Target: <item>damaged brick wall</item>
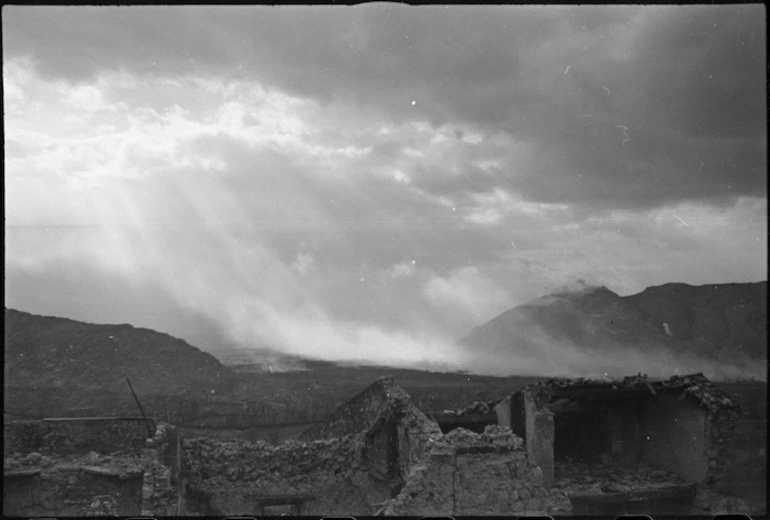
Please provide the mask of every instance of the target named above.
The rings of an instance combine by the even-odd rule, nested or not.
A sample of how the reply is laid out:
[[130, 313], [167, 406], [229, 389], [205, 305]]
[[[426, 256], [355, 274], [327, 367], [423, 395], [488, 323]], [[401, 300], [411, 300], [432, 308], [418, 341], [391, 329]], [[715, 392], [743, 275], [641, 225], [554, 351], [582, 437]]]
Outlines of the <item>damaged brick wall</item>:
[[387, 503], [384, 512], [388, 515], [410, 516], [433, 515], [504, 515], [512, 512], [545, 514], [551, 508], [546, 491], [542, 484], [543, 474], [539, 467], [528, 461], [521, 439], [513, 435], [509, 429], [493, 426], [487, 428], [484, 434], [477, 434], [461, 428], [454, 430], [440, 438], [431, 440], [430, 446], [418, 464], [413, 466], [399, 495]]
[[254, 515], [258, 510], [257, 499], [268, 497], [314, 497], [305, 504], [304, 513], [310, 515], [340, 515], [344, 514], [371, 515], [382, 501], [391, 496], [388, 485], [371, 478], [364, 461], [364, 444], [363, 433], [333, 439], [308, 442], [290, 441], [275, 447], [263, 442], [253, 443], [241, 440], [221, 441], [205, 438], [182, 439], [183, 463], [182, 473], [186, 488], [185, 515]]

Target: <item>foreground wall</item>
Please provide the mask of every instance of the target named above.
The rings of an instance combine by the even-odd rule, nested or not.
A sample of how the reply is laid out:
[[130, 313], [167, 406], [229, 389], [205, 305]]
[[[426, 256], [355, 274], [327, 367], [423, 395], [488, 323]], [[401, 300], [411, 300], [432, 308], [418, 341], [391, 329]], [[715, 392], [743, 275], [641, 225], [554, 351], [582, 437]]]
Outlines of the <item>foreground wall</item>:
[[124, 516], [141, 514], [143, 480], [141, 472], [127, 475], [102, 473], [89, 467], [70, 466], [51, 469], [31, 469], [5, 472], [3, 487], [3, 516], [81, 516], [97, 512], [102, 508], [106, 508], [106, 513]]
[[178, 515], [179, 494], [172, 475], [179, 463], [176, 430], [169, 425], [158, 424], [150, 438], [145, 421], [114, 419], [74, 419], [63, 421], [26, 421], [6, 423], [4, 430], [5, 439], [3, 513], [7, 516], [83, 516], [88, 515], [131, 516]]
[[363, 455], [364, 439], [362, 434], [335, 439], [307, 442], [289, 441], [276, 447], [263, 442], [252, 443], [238, 440], [224, 442], [206, 438], [184, 439], [182, 444], [183, 462], [183, 474], [186, 496], [183, 515], [257, 515], [263, 503], [274, 504], [302, 501], [302, 513], [309, 515], [371, 515], [390, 494], [388, 486], [371, 479], [367, 473]]
[[84, 454], [92, 451], [100, 453], [109, 453], [117, 451], [128, 451], [135, 452], [144, 448], [145, 442], [156, 430], [155, 421], [139, 418], [74, 418], [70, 419], [53, 419], [14, 421], [4, 423], [4, 457], [14, 453], [45, 452], [61, 454]]
[[543, 474], [539, 467], [528, 461], [521, 439], [512, 435], [510, 430], [492, 426], [480, 435], [464, 429], [456, 429], [433, 442], [419, 463], [413, 467], [401, 492], [386, 504], [384, 514], [404, 516], [471, 515], [507, 515], [511, 513], [546, 514], [550, 506], [545, 489], [542, 484]]
[[[491, 426], [481, 435], [459, 428], [443, 436], [437, 424], [410, 404], [409, 396], [386, 380], [382, 380], [330, 417], [327, 423], [308, 432], [307, 437], [327, 437], [338, 431], [349, 431], [344, 417], [355, 417], [361, 432], [334, 438], [317, 438], [308, 442], [292, 441], [276, 446], [237, 440], [224, 442], [206, 438], [185, 439], [182, 444], [185, 505], [183, 515], [264, 515], [263, 506], [294, 504], [293, 512], [309, 515], [436, 515], [509, 514], [513, 512], [544, 512], [548, 510], [542, 470], [528, 460], [522, 441], [507, 428]], [[355, 414], [355, 410], [364, 411], [365, 419]]]

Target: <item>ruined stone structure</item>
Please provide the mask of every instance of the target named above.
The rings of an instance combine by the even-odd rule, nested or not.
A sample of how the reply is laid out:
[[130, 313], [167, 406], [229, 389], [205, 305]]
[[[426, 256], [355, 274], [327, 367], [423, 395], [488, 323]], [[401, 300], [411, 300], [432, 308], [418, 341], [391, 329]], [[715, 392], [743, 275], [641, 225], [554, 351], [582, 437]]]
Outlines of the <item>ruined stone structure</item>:
[[9, 422], [5, 424], [4, 514], [25, 516], [118, 514], [122, 516], [213, 515], [372, 515], [433, 516], [553, 514], [682, 513], [729, 512], [731, 507], [713, 506], [728, 459], [723, 445], [735, 416], [737, 406], [699, 374], [654, 382], [640, 376], [618, 381], [554, 380], [531, 385], [495, 403], [475, 403], [463, 410], [425, 415], [412, 404], [410, 396], [384, 377], [302, 434], [301, 438], [275, 446], [262, 442], [200, 438], [180, 439], [173, 426], [134, 419], [77, 419]]
[[445, 437], [436, 423], [413, 406], [409, 396], [388, 379], [381, 379], [330, 415], [324, 422], [304, 432], [302, 442], [290, 441], [276, 447], [265, 444], [236, 441], [224, 444], [204, 439], [184, 441], [187, 514], [241, 514], [264, 510], [275, 513], [278, 506], [291, 506], [290, 511], [313, 515], [416, 515], [505, 514], [511, 511], [543, 512], [547, 509], [545, 489], [540, 485], [541, 471], [528, 461], [523, 443], [509, 431], [494, 426], [481, 434], [459, 429]]
[[178, 515], [182, 504], [179, 491], [179, 439], [173, 426], [138, 419], [96, 418], [50, 419], [39, 421], [13, 421], [4, 425], [4, 485], [3, 516], [40, 516], [57, 515], [70, 516], [117, 515], [121, 516], [158, 515]]
[[[628, 377], [620, 381], [554, 380], [529, 386], [498, 403], [496, 407], [498, 421], [525, 439], [527, 454], [543, 471], [544, 485], [569, 498], [572, 510], [563, 503], [566, 512], [585, 514], [610, 514], [642, 512], [653, 510], [661, 514], [690, 513], [701, 506], [706, 509], [712, 495], [721, 493], [720, 477], [727, 460], [723, 441], [735, 420], [738, 406], [700, 374], [650, 382], [645, 376]], [[580, 485], [581, 480], [591, 482], [610, 471], [604, 486]]]

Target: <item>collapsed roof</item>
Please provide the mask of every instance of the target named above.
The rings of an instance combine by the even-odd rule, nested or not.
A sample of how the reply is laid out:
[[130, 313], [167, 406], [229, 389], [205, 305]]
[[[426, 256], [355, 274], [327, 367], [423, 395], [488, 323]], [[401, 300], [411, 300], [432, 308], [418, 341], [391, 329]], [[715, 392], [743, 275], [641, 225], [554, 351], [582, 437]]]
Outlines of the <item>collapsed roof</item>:
[[621, 380], [594, 380], [582, 378], [574, 379], [552, 379], [530, 385], [521, 391], [533, 392], [540, 402], [559, 398], [578, 399], [601, 399], [624, 398], [635, 396], [666, 394], [682, 394], [690, 398], [711, 412], [726, 409], [736, 409], [740, 407], [701, 373], [681, 376], [674, 375], [667, 380], [653, 380], [641, 373], [635, 376], [626, 377]]

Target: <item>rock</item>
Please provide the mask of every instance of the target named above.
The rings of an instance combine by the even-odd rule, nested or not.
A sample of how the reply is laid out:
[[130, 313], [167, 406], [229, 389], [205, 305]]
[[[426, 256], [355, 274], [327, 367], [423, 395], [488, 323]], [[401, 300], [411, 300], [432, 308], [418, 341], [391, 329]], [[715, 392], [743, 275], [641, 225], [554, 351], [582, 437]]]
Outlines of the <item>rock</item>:
[[110, 467], [90, 466], [84, 466], [80, 468], [83, 472], [94, 475], [105, 476], [120, 476], [121, 472], [115, 468]]
[[31, 464], [37, 464], [41, 461], [42, 457], [40, 453], [36, 452], [32, 452], [28, 454], [27, 454], [24, 459], [25, 462]]
[[100, 455], [94, 451], [90, 451], [84, 458], [84, 460], [87, 464], [92, 465], [98, 464], [100, 459]]
[[86, 516], [117, 516], [117, 504], [115, 498], [111, 495], [101, 495], [93, 498], [86, 512]]
[[605, 485], [604, 485], [600, 488], [602, 492], [607, 493], [617, 493], [622, 491], [617, 485], [613, 484], [607, 484]]
[[538, 485], [542, 483], [543, 478], [543, 474], [542, 469], [538, 466], [531, 470], [531, 478], [533, 482], [534, 483]]

